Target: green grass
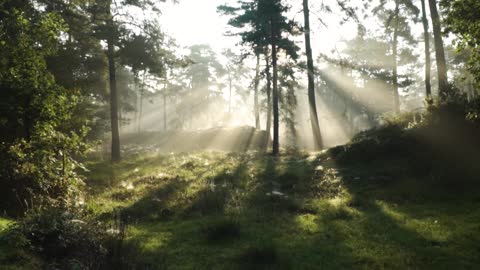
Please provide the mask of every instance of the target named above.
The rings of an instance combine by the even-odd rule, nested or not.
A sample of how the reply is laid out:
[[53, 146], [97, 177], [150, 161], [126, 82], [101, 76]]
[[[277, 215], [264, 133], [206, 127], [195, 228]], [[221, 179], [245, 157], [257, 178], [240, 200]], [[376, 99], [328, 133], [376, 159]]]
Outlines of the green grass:
[[90, 195], [86, 200], [87, 208], [101, 219], [108, 221], [114, 211], [121, 211], [128, 221], [124, 260], [125, 264], [152, 269], [473, 269], [480, 264], [480, 250], [478, 246], [480, 239], [480, 197], [472, 192], [453, 193], [447, 188], [432, 188], [431, 179], [414, 178], [397, 165], [399, 161], [385, 161], [381, 165], [360, 163], [339, 163], [328, 153], [312, 156], [302, 153], [286, 155], [278, 159], [263, 155], [203, 152], [192, 154], [134, 156], [115, 166], [100, 162], [88, 164], [91, 171], [87, 183]]

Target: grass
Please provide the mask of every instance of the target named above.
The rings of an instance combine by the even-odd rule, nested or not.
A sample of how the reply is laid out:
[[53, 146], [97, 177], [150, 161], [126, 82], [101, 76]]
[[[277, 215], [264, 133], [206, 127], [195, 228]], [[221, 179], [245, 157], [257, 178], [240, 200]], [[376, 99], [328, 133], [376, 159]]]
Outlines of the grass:
[[[424, 128], [408, 129], [388, 127], [362, 133], [349, 144], [318, 153], [288, 152], [278, 158], [254, 152], [244, 153], [207, 152], [167, 154], [128, 154], [119, 165], [93, 159], [86, 164], [90, 171], [86, 177], [85, 208], [103, 224], [115, 226], [120, 218], [126, 226], [125, 237], [118, 251], [116, 269], [381, 269], [476, 269], [480, 264], [480, 196], [477, 191], [480, 183], [473, 181], [479, 175], [477, 146], [468, 142], [456, 145], [456, 151], [450, 152], [454, 142], [424, 140], [431, 131]], [[34, 269], [31, 264], [21, 268], [16, 261], [10, 260], [13, 269]], [[0, 220], [0, 239], [4, 227], [7, 221]], [[13, 251], [0, 243], [0, 251]], [[7, 258], [0, 255], [0, 266]]]
[[269, 156], [256, 154], [232, 154], [203, 152], [192, 154], [134, 156], [117, 165], [112, 166], [106, 163], [90, 163], [91, 173], [86, 184], [90, 189], [87, 207], [100, 218], [108, 221], [113, 210], [120, 209], [128, 218], [126, 246], [134, 244], [137, 255], [126, 259], [132, 267], [147, 266], [151, 269], [460, 269], [473, 269], [480, 264], [480, 250], [477, 244], [480, 240], [480, 197], [472, 193], [451, 194], [448, 189], [432, 188], [427, 178], [412, 178], [396, 160], [384, 160], [382, 165], [350, 162], [337, 162], [334, 155], [328, 152], [312, 156], [306, 153], [289, 154], [277, 159]]

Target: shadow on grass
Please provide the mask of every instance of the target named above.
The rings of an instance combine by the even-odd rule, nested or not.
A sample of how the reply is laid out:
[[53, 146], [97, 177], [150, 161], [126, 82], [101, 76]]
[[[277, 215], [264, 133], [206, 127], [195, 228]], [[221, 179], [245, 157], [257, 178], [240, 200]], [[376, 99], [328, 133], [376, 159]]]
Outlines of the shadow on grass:
[[[229, 156], [235, 159], [233, 165], [211, 174], [204, 181], [193, 187], [194, 182], [173, 179], [167, 184], [152, 190], [125, 211], [136, 218], [137, 222], [129, 242], [139, 246], [129, 253], [137, 252], [138, 256], [127, 259], [126, 265], [141, 267], [147, 265], [149, 269], [409, 269], [472, 269], [479, 261], [472, 256], [480, 255], [480, 250], [474, 246], [475, 242], [462, 239], [458, 241], [452, 238], [454, 228], [445, 225], [444, 236], [436, 236], [436, 229], [413, 226], [418, 222], [423, 222], [426, 218], [408, 206], [413, 204], [428, 207], [429, 214], [450, 214], [451, 209], [436, 208], [440, 200], [431, 200], [435, 195], [415, 200], [419, 183], [404, 182], [402, 174], [408, 163], [382, 161], [382, 167], [373, 162], [343, 162], [329, 152], [313, 158], [302, 153], [279, 158], [267, 156]], [[464, 233], [473, 233], [473, 239], [479, 239], [472, 226], [468, 231], [459, 231], [460, 236], [465, 237]], [[463, 254], [465, 247], [471, 247], [467, 256]]]

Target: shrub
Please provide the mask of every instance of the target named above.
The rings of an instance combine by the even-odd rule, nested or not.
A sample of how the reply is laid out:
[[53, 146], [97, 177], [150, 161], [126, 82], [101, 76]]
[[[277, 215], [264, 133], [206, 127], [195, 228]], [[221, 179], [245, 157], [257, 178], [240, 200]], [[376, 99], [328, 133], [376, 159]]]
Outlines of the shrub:
[[25, 239], [21, 248], [27, 249], [41, 257], [48, 266], [45, 268], [76, 269], [100, 269], [104, 263], [108, 252], [104, 244], [113, 237], [107, 234], [105, 228], [98, 223], [89, 219], [81, 210], [73, 211], [72, 210], [58, 207], [50, 207], [29, 211], [23, 220], [18, 223], [12, 235], [18, 235], [13, 239]]
[[0, 209], [11, 215], [20, 215], [29, 209], [49, 205], [73, 205], [79, 194], [79, 187], [83, 184], [82, 179], [77, 172], [78, 168], [83, 168], [82, 164], [76, 161], [74, 157], [82, 153], [86, 147], [79, 136], [72, 132], [69, 136], [56, 130], [51, 126], [43, 126], [28, 140], [22, 139], [10, 144], [0, 143], [0, 196], [3, 198], [0, 203]]

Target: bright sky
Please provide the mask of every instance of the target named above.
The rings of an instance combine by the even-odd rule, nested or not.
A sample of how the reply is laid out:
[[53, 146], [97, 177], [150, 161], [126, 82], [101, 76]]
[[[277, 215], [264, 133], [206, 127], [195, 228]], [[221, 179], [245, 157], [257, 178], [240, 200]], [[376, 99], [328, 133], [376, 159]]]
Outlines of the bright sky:
[[[164, 4], [163, 13], [161, 20], [163, 30], [167, 32], [171, 37], [175, 38], [180, 46], [188, 46], [196, 44], [208, 44], [218, 52], [226, 48], [230, 48], [236, 45], [239, 40], [235, 37], [227, 37], [223, 35], [227, 30], [228, 17], [217, 14], [216, 10], [217, 6], [227, 3], [235, 5], [236, 0], [180, 0], [179, 4]], [[328, 29], [318, 23], [318, 7], [314, 6], [316, 1], [311, 1], [311, 9], [312, 13], [311, 17], [313, 45], [314, 53], [317, 54], [321, 51], [327, 53], [337, 47], [340, 51], [342, 45], [338, 43], [342, 38], [353, 38], [355, 34], [356, 29], [355, 25], [339, 26], [340, 17], [338, 13], [334, 14], [326, 15], [322, 12], [322, 18], [328, 25]], [[301, 12], [301, 2], [297, 0], [288, 1], [292, 6], [291, 15], [298, 21], [303, 22], [303, 15]], [[303, 47], [303, 35], [298, 39], [300, 47]]]

